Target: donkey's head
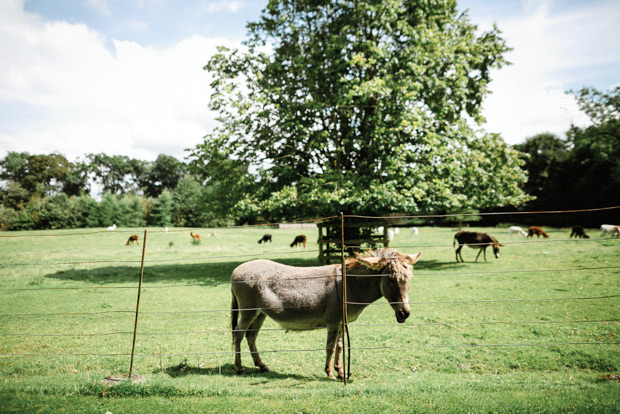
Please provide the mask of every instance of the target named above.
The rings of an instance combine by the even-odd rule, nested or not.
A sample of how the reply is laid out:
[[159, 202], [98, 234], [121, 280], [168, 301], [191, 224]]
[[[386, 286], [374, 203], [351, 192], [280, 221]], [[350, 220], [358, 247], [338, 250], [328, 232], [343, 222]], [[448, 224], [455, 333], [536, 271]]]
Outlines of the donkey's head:
[[413, 264], [416, 263], [421, 254], [420, 252], [414, 255], [402, 254], [392, 249], [380, 249], [366, 252], [367, 256], [358, 255], [356, 259], [380, 278], [380, 289], [382, 296], [386, 298], [394, 310], [396, 318], [399, 323], [403, 323], [410, 315], [409, 299], [408, 295], [409, 291], [409, 281], [412, 275]]

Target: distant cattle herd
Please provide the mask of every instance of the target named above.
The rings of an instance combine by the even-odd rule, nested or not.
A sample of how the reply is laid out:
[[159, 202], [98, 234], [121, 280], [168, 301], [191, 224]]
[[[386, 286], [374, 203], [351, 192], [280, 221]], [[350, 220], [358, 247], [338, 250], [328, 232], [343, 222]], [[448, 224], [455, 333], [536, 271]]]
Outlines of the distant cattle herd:
[[[458, 243], [456, 250], [456, 262], [464, 262], [461, 252], [463, 247], [466, 246], [479, 250], [475, 260], [477, 262], [481, 253], [486, 262], [486, 247], [492, 247], [495, 258], [499, 258], [499, 251], [502, 244], [494, 237], [486, 233], [481, 232], [459, 231], [454, 236], [453, 247]], [[549, 238], [549, 235], [539, 226], [531, 226], [525, 230], [519, 226], [510, 226], [508, 229], [508, 235], [521, 235], [529, 238], [538, 237]], [[620, 226], [607, 224], [600, 225], [601, 237], [608, 235], [614, 237], [620, 236]], [[590, 237], [586, 232], [584, 226], [576, 225], [571, 228], [570, 238], [578, 238], [589, 239]], [[307, 236], [302, 234], [295, 237], [289, 247], [306, 247], [307, 241]], [[273, 235], [266, 233], [258, 240], [258, 244], [270, 242], [270, 245], [273, 241]], [[134, 243], [139, 245], [139, 240], [138, 235], [131, 235], [125, 245], [129, 245]], [[202, 241], [201, 236], [190, 231], [190, 235], [194, 244], [198, 243]], [[388, 230], [388, 239], [390, 242], [399, 231], [398, 228]], [[411, 234], [416, 236], [420, 234], [419, 227], [411, 227]], [[116, 230], [116, 224], [107, 228], [107, 230], [112, 231]], [[215, 236], [215, 232], [212, 232], [207, 235], [211, 237]], [[382, 232], [384, 228], [378, 228]], [[167, 232], [167, 226], [165, 232]]]

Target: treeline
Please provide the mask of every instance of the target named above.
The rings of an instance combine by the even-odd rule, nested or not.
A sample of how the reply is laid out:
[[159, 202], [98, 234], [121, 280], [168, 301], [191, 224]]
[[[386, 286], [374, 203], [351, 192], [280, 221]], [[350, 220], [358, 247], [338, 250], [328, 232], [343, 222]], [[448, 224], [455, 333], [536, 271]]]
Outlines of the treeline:
[[[275, 198], [267, 183], [260, 181], [261, 170], [253, 174], [246, 163], [223, 156], [217, 147], [199, 145], [189, 153], [187, 163], [162, 153], [153, 163], [117, 155], [91, 154], [72, 163], [60, 154], [34, 155], [24, 152], [9, 152], [0, 162], [0, 230], [50, 229], [119, 226], [174, 226], [205, 227], [271, 220], [293, 220], [304, 197], [311, 197], [314, 202], [304, 204], [308, 218], [321, 216], [329, 202], [338, 202], [333, 194], [329, 199], [300, 191], [285, 196], [277, 192], [279, 204], [268, 198]], [[522, 189], [532, 199], [523, 205], [501, 208], [455, 211], [472, 213], [488, 211], [529, 211], [585, 209], [620, 205], [620, 86], [608, 92], [585, 88], [574, 94], [582, 110], [591, 118], [592, 124], [584, 128], [572, 126], [564, 139], [549, 133], [541, 133], [511, 148], [526, 156], [522, 170], [529, 176]], [[524, 223], [564, 226], [576, 224], [597, 226], [604, 222], [618, 224], [617, 209], [591, 215], [570, 215], [520, 216], [519, 220]], [[506, 220], [505, 216], [469, 216], [458, 220], [482, 220], [481, 224], [492, 225]], [[436, 211], [401, 211], [405, 214], [428, 214], [451, 211], [448, 206], [439, 204]], [[100, 199], [91, 198], [93, 187], [102, 194]], [[270, 177], [272, 187], [277, 183], [278, 177]], [[478, 189], [474, 186], [469, 190], [473, 195]], [[331, 214], [339, 213], [335, 206]]]
[[[71, 163], [62, 154], [34, 155], [24, 152], [9, 152], [0, 162], [0, 177], [3, 181], [0, 187], [0, 228], [4, 230], [54, 229], [67, 228], [106, 227], [115, 224], [122, 227], [150, 226], [181, 226], [200, 227], [221, 225], [229, 223], [229, 218], [221, 212], [221, 206], [212, 196], [212, 186], [204, 184], [196, 174], [192, 174], [189, 165], [167, 155], [160, 155], [153, 163], [122, 156], [110, 156], [103, 154], [91, 154], [82, 159]], [[93, 186], [101, 189], [102, 197], [98, 201], [89, 194]]]
[[[524, 143], [515, 145], [515, 149], [528, 154], [524, 168], [528, 173], [528, 180], [523, 189], [535, 198], [519, 209], [528, 211], [582, 209], [616, 206], [620, 205], [620, 87], [616, 87], [607, 93], [588, 88], [584, 88], [574, 94], [582, 110], [590, 117], [592, 124], [584, 128], [573, 126], [567, 131], [565, 140], [551, 133], [542, 133], [526, 139]], [[618, 210], [609, 210], [595, 214], [567, 215], [546, 215], [543, 222], [541, 217], [531, 216], [528, 220], [549, 225], [566, 226], [574, 224], [597, 226], [605, 222], [618, 224]]]

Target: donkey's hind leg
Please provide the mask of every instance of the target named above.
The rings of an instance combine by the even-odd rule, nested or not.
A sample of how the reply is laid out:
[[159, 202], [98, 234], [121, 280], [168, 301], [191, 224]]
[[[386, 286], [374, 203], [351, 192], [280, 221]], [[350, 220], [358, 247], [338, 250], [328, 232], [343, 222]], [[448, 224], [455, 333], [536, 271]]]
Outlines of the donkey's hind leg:
[[245, 369], [242, 364], [241, 357], [241, 343], [246, 333], [249, 337], [248, 329], [256, 319], [258, 316], [258, 311], [245, 311], [241, 310], [240, 313], [240, 320], [236, 327], [234, 327], [234, 339], [235, 361], [236, 370], [238, 374], [245, 374]]
[[261, 359], [257, 350], [256, 343], [257, 336], [260, 329], [266, 318], [266, 314], [259, 313], [259, 314], [254, 321], [250, 326], [248, 332], [246, 333], [246, 337], [248, 344], [255, 366], [259, 367], [261, 372], [271, 372], [267, 365], [263, 363]]

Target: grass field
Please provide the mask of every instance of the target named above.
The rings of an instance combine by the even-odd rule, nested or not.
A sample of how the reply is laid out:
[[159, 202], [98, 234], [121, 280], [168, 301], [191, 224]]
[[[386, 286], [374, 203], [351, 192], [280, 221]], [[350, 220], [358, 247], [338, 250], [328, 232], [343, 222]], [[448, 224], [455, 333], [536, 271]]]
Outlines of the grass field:
[[[415, 268], [410, 293], [412, 315], [403, 326], [396, 323], [392, 309], [382, 300], [367, 309], [351, 327], [352, 378], [347, 385], [327, 379], [323, 371], [325, 330], [286, 334], [269, 320], [258, 338], [258, 347], [273, 372], [262, 375], [253, 369], [249, 354], [242, 356], [249, 375], [235, 375], [229, 329], [230, 273], [239, 263], [260, 257], [300, 266], [317, 265], [316, 230], [304, 229], [310, 243], [305, 250], [288, 246], [299, 230], [249, 228], [217, 229], [215, 237], [204, 237], [212, 230], [202, 229], [203, 242], [193, 246], [188, 230], [149, 229], [134, 369], [147, 382], [108, 387], [101, 382], [106, 376], [128, 373], [144, 230], [119, 229], [114, 232], [83, 230], [0, 233], [0, 412], [9, 412], [213, 412], [339, 412], [366, 413], [389, 412], [618, 412], [620, 405], [620, 382], [601, 380], [600, 376], [620, 371], [620, 239], [600, 239], [596, 230], [590, 230], [592, 240], [568, 240], [568, 229], [549, 229], [550, 240], [509, 236], [505, 228], [483, 228], [504, 243], [500, 260], [487, 251], [488, 262], [473, 263], [477, 250], [463, 249], [464, 263], [456, 263], [452, 243], [454, 228], [421, 227], [418, 237], [403, 228], [391, 245], [404, 253], [423, 252]], [[124, 245], [130, 234], [140, 234], [141, 247]], [[256, 244], [264, 232], [273, 233], [273, 244]]]

